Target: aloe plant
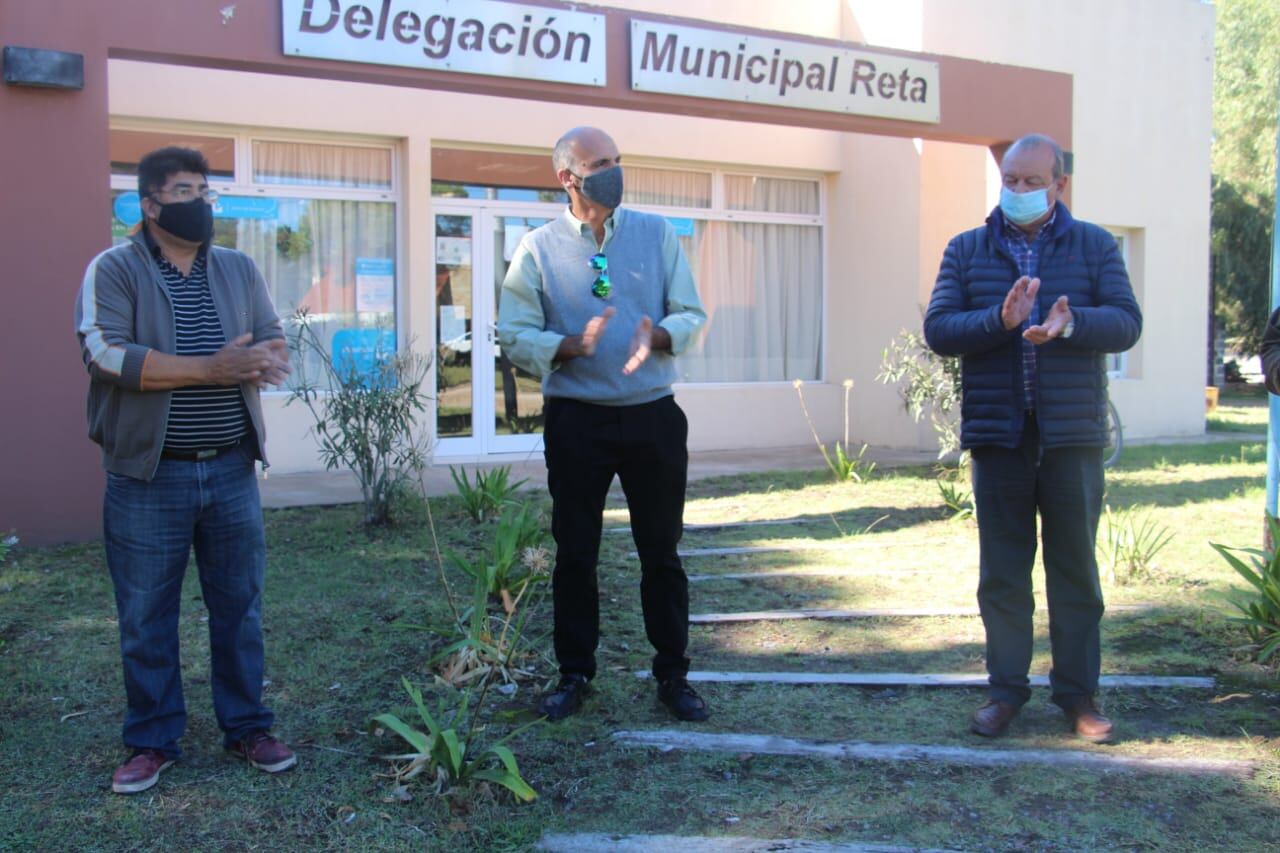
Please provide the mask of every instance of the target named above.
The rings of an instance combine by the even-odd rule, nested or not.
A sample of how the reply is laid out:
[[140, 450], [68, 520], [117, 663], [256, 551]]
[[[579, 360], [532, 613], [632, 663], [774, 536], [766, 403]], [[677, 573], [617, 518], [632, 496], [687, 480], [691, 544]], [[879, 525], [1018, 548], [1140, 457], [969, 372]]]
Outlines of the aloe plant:
[[[1273, 546], [1270, 550], [1247, 548], [1234, 548], [1214, 543], [1209, 543], [1252, 588], [1246, 596], [1235, 596], [1229, 600], [1243, 614], [1231, 620], [1243, 625], [1252, 642], [1257, 648], [1257, 659], [1265, 664], [1280, 648], [1280, 547]], [[1280, 543], [1280, 525], [1275, 518], [1268, 517], [1271, 543]], [[1248, 564], [1235, 554], [1249, 555]]]

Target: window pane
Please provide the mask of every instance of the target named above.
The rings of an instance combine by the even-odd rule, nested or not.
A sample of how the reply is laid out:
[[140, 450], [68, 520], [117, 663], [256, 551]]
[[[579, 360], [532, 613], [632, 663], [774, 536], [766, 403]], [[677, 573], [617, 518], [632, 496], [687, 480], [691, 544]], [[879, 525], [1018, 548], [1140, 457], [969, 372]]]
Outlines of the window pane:
[[725, 193], [726, 205], [729, 209], [817, 215], [819, 211], [819, 194], [817, 181], [737, 175], [725, 175]]
[[[248, 253], [262, 271], [278, 313], [286, 320], [299, 309], [307, 309], [314, 330], [326, 349], [357, 351], [373, 343], [380, 348], [394, 348], [395, 312], [395, 248], [394, 207], [391, 203], [301, 199], [222, 198], [223, 213], [215, 219], [215, 243]], [[323, 378], [317, 358], [300, 365], [296, 352], [291, 355], [295, 370], [291, 384], [303, 376], [316, 383]]]
[[161, 147], [174, 146], [190, 148], [200, 151], [209, 162], [210, 170], [209, 178], [234, 179], [234, 139], [186, 134], [179, 132], [158, 132], [110, 129], [109, 134], [109, 147], [112, 175], [136, 176], [138, 162], [146, 154]]
[[711, 173], [668, 170], [645, 167], [624, 165], [624, 202], [632, 204], [706, 208], [711, 207]]
[[812, 226], [697, 221], [692, 237], [682, 238], [708, 318], [706, 327], [693, 348], [678, 359], [678, 370], [683, 381], [724, 382], [810, 380], [819, 378], [822, 320], [821, 228]]
[[252, 145], [254, 181], [262, 183], [367, 189], [391, 189], [392, 152], [387, 149], [346, 146], [261, 141], [255, 140]]

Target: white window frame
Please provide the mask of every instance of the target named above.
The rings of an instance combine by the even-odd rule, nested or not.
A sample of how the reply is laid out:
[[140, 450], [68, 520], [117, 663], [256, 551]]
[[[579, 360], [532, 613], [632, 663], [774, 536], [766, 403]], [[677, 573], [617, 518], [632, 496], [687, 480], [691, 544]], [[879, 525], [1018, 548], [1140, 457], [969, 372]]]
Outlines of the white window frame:
[[[624, 155], [622, 165], [658, 170], [705, 173], [711, 176], [711, 205], [707, 207], [685, 207], [626, 203], [628, 208], [667, 217], [711, 221], [814, 226], [819, 228], [822, 275], [820, 298], [822, 309], [821, 345], [816, 379], [805, 381], [817, 383], [827, 383], [827, 357], [830, 324], [829, 297], [829, 260], [827, 252], [828, 224], [828, 183], [826, 173], [761, 167], [721, 166], [669, 161]], [[729, 210], [725, 204], [724, 179], [726, 175], [813, 181], [817, 183], [819, 208], [816, 214], [773, 213], [766, 211]], [[495, 206], [526, 210], [532, 215], [544, 215], [551, 209], [558, 215], [563, 209], [562, 205], [536, 202], [506, 202], [484, 199], [461, 199], [432, 196], [433, 212], [463, 211]], [[745, 382], [734, 381], [675, 383], [678, 387], [702, 389], [746, 389], [791, 386], [792, 379]], [[511, 153], [510, 149], [496, 149], [439, 140], [434, 144], [438, 147], [471, 150], [491, 150], [495, 153]], [[550, 151], [523, 151], [519, 153], [534, 153], [550, 158]]]
[[[1129, 351], [1119, 353], [1107, 354], [1107, 375], [1109, 380], [1123, 380], [1128, 378]], [[1132, 242], [1132, 234], [1131, 229], [1119, 227], [1107, 227], [1106, 229], [1116, 239], [1127, 274], [1130, 269], [1130, 249]]]
[[[400, 146], [397, 140], [359, 135], [293, 132], [267, 128], [184, 122], [172, 122], [111, 117], [108, 132], [116, 130], [199, 135], [234, 139], [233, 179], [210, 177], [210, 188], [224, 195], [310, 200], [370, 201], [392, 204], [395, 239], [396, 289], [395, 326], [397, 349], [408, 339], [407, 277], [405, 267], [407, 237], [401, 203], [402, 187]], [[387, 150], [391, 158], [391, 187], [387, 189], [341, 188], [257, 182], [253, 180], [252, 144], [255, 140], [292, 144], [336, 145]], [[137, 177], [128, 175], [110, 175], [110, 190], [137, 191]], [[289, 397], [292, 391], [267, 389], [262, 392], [264, 397]]]

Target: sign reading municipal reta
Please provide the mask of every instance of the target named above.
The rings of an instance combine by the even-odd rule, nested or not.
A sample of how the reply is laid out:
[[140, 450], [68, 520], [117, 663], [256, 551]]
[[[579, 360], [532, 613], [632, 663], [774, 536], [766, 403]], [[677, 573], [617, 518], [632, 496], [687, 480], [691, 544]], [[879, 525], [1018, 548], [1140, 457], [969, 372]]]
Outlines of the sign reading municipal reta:
[[855, 114], [930, 123], [940, 122], [938, 63], [912, 57], [868, 52], [774, 38], [631, 20], [631, 85], [634, 90]]
[[284, 54], [290, 55], [597, 86], [606, 85], [604, 17], [600, 15], [554, 8], [528, 6], [494, 0], [281, 0]]

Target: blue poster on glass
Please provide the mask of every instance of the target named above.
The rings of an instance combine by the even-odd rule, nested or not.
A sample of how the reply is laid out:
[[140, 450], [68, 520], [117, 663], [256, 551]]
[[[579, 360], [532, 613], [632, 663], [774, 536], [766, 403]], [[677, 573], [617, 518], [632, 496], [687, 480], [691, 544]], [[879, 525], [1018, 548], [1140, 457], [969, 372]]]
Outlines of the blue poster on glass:
[[214, 216], [218, 218], [275, 220], [279, 218], [279, 200], [271, 198], [231, 196], [221, 195], [213, 205]]
[[348, 377], [363, 381], [378, 380], [382, 373], [380, 365], [396, 354], [396, 336], [393, 330], [383, 329], [349, 328], [336, 331], [332, 341], [332, 358], [338, 375], [344, 379]]

